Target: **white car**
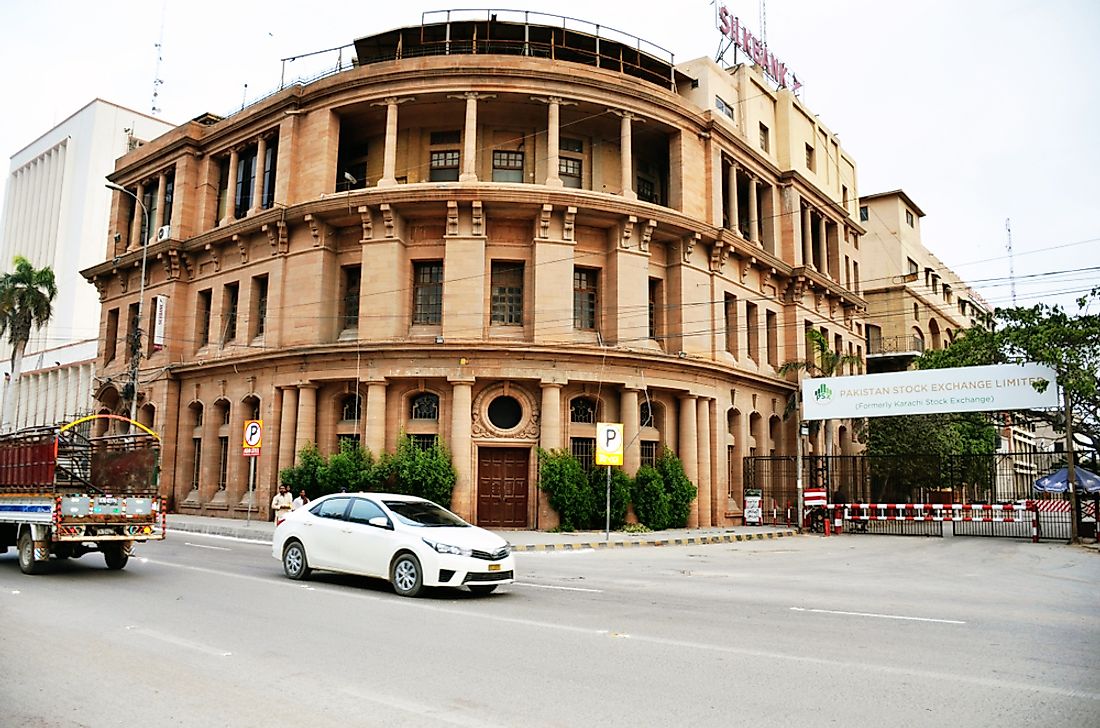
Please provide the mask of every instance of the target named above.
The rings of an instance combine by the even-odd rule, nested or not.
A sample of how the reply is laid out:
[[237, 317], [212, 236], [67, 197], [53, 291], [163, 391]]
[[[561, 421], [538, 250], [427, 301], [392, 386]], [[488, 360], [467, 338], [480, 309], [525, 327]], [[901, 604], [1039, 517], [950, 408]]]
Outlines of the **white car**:
[[290, 513], [275, 529], [271, 554], [282, 562], [286, 576], [294, 580], [306, 579], [314, 568], [389, 579], [398, 595], [414, 597], [426, 586], [467, 587], [476, 594], [488, 594], [501, 584], [514, 581], [514, 557], [507, 541], [494, 533], [472, 525], [436, 503], [412, 496], [381, 493], [341, 493], [324, 496]]

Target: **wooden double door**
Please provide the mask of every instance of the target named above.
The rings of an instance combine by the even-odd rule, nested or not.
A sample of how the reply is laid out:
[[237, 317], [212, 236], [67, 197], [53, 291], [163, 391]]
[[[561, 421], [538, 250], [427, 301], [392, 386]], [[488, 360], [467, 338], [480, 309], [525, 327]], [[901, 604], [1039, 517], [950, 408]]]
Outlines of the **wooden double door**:
[[477, 525], [491, 528], [522, 529], [528, 527], [528, 501], [530, 448], [479, 447], [477, 467], [478, 476], [477, 489]]

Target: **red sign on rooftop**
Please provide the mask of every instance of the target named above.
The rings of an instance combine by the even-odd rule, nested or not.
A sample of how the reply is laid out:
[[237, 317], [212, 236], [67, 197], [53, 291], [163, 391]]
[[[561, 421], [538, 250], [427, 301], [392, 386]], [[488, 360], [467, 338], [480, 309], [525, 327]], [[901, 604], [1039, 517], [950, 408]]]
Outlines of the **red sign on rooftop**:
[[796, 75], [769, 50], [765, 42], [755, 37], [749, 29], [740, 23], [739, 18], [731, 14], [725, 6], [721, 6], [718, 11], [718, 30], [738, 48], [739, 48], [780, 87], [786, 87], [797, 93], [801, 85]]

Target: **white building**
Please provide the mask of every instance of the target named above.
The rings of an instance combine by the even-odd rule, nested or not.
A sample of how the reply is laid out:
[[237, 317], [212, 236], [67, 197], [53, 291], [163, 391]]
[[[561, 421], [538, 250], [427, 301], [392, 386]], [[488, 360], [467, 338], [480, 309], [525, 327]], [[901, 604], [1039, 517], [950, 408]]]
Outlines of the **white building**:
[[26, 349], [20, 379], [13, 387], [10, 382], [11, 352], [6, 336], [0, 344], [0, 369], [4, 374], [4, 397], [16, 398], [1, 410], [9, 415], [0, 428], [5, 432], [27, 426], [50, 424], [91, 409], [100, 306], [95, 288], [82, 278], [78, 271], [102, 260], [104, 234], [108, 226], [111, 193], [103, 186], [118, 157], [173, 128], [172, 124], [97, 98], [12, 156], [0, 224], [0, 271], [11, 271], [13, 256], [23, 255], [36, 267], [50, 266], [55, 272], [58, 290], [52, 319], [46, 328], [34, 331]]

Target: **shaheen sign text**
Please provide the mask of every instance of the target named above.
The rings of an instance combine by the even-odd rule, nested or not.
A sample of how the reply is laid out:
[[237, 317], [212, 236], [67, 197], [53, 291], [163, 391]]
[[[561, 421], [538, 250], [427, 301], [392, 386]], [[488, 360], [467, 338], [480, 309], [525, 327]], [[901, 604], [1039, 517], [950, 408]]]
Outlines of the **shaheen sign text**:
[[[813, 420], [922, 414], [1052, 408], [1059, 405], [1055, 372], [1048, 367], [1030, 363], [954, 368], [840, 377], [803, 379], [802, 383], [803, 419]], [[1048, 382], [1044, 392], [1037, 391], [1035, 384]]]

